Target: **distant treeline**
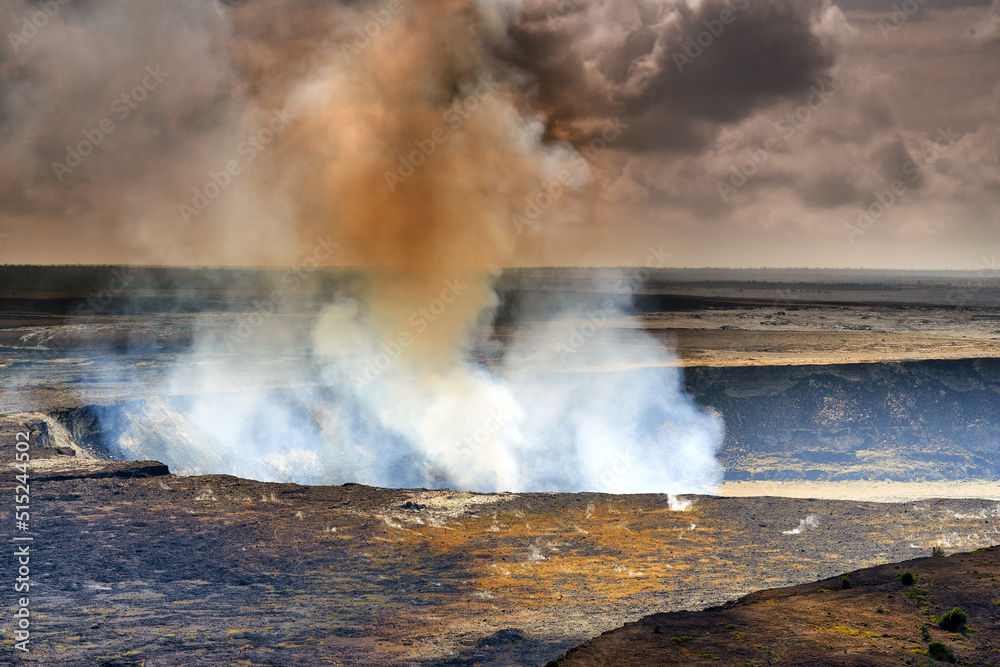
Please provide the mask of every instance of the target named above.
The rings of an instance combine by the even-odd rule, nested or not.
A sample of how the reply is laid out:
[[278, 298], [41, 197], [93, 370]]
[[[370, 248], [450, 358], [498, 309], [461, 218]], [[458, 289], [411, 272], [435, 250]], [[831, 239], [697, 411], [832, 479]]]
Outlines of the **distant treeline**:
[[308, 270], [301, 267], [286, 268], [200, 267], [158, 267], [101, 265], [33, 266], [0, 266], [0, 296], [46, 296], [70, 298], [106, 293], [143, 293], [147, 294], [216, 293], [223, 290], [229, 293], [265, 294], [276, 285], [284, 284], [288, 287], [310, 280], [309, 292], [336, 291], [356, 277], [356, 273], [343, 269], [328, 269]]
[[[505, 269], [495, 282], [499, 292], [541, 289], [568, 289], [590, 291], [617, 291], [624, 284], [639, 291], [669, 291], [671, 287], [682, 288], [703, 287], [725, 290], [860, 291], [906, 287], [941, 287], [947, 284], [1000, 284], [1000, 277], [984, 276], [974, 271], [916, 271], [833, 269], [756, 269], [600, 267], [534, 267]], [[48, 266], [8, 266], [0, 266], [0, 296], [53, 296], [70, 298], [107, 292], [139, 292], [149, 294], [212, 293], [261, 294], [277, 286], [319, 294], [337, 292], [357, 281], [363, 274], [384, 271], [352, 268], [259, 267], [187, 267], [88, 265]]]

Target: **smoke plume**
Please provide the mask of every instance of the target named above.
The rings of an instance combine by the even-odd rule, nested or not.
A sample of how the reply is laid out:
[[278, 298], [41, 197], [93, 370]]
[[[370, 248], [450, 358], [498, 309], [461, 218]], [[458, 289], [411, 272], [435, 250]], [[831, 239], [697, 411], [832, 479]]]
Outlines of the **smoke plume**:
[[[257, 478], [509, 490], [687, 491], [707, 488], [720, 478], [715, 456], [722, 424], [683, 394], [677, 360], [657, 341], [643, 337], [630, 319], [630, 287], [591, 286], [592, 293], [608, 295], [597, 311], [567, 299], [529, 313], [514, 338], [499, 343], [490, 333], [499, 301], [492, 284], [502, 268], [516, 263], [543, 211], [547, 224], [571, 224], [590, 198], [591, 163], [573, 142], [579, 133], [551, 131], [559, 117], [550, 96], [559, 85], [553, 72], [529, 68], [522, 57], [530, 52], [519, 1], [456, 0], [313, 3], [289, 2], [222, 4], [186, 3], [150, 10], [169, 19], [198, 51], [181, 54], [154, 30], [119, 41], [95, 66], [122, 68], [116, 86], [128, 83], [125, 62], [141, 42], [151, 63], [140, 71], [134, 112], [100, 140], [145, 146], [132, 164], [82, 145], [97, 134], [59, 136], [29, 164], [41, 188], [54, 187], [42, 177], [48, 163], [65, 161], [58, 175], [77, 189], [57, 200], [71, 207], [135, 218], [126, 242], [171, 262], [195, 245], [218, 242], [243, 263], [272, 261], [315, 238], [327, 239], [331, 263], [363, 269], [365, 285], [326, 305], [314, 325], [311, 358], [317, 383], [288, 390], [206, 391], [227, 384], [220, 376], [236, 371], [207, 362], [178, 369], [160, 394], [196, 398], [149, 401], [116, 423], [121, 454], [159, 458], [183, 472], [231, 472]], [[56, 40], [66, 24], [84, 25], [83, 35], [105, 35], [128, 17], [67, 7], [41, 39]], [[114, 110], [116, 87], [86, 91], [68, 78], [46, 87], [43, 95], [77, 97], [91, 105], [92, 126], [100, 129], [105, 105]], [[808, 83], [823, 60], [818, 56], [798, 63], [772, 95]], [[226, 358], [216, 336], [204, 336], [195, 353], [206, 360]], [[173, 98], [157, 115], [141, 105], [156, 94]], [[124, 192], [112, 198], [98, 186], [122, 182]], [[610, 116], [604, 122], [620, 129], [628, 124]], [[685, 9], [680, 27], [698, 18]], [[493, 363], [484, 364], [482, 351], [493, 349]], [[36, 67], [11, 61], [3, 67]], [[135, 18], [152, 27], [153, 16]]]
[[[361, 26], [370, 29], [290, 94], [296, 126], [283, 146], [282, 168], [295, 167], [289, 183], [301, 218], [332, 228], [349, 264], [386, 269], [373, 278], [365, 298], [328, 305], [315, 330], [316, 354], [324, 361], [324, 381], [341, 388], [339, 418], [326, 419], [325, 437], [359, 450], [357, 479], [382, 484], [398, 482], [400, 466], [424, 485], [454, 485], [481, 490], [569, 489], [603, 486], [612, 491], [673, 490], [712, 482], [718, 428], [713, 420], [691, 409], [680, 392], [677, 374], [657, 368], [626, 372], [568, 374], [544, 370], [552, 356], [524, 357], [514, 347], [494, 372], [468, 360], [478, 324], [489, 325], [497, 301], [490, 284], [496, 270], [510, 263], [520, 229], [512, 221], [513, 207], [541, 184], [556, 183], [552, 197], [581, 184], [587, 170], [575, 167], [581, 158], [568, 143], [544, 142], [544, 119], [526, 108], [515, 84], [524, 74], [497, 55], [509, 49], [507, 33], [517, 15], [511, 5], [448, 0], [387, 13]], [[670, 467], [664, 449], [693, 464]], [[391, 442], [390, 466], [375, 452]], [[674, 432], [664, 437], [656, 429], [674, 423]], [[710, 454], [685, 458], [685, 448]], [[555, 319], [566, 320], [569, 314], [554, 311]]]

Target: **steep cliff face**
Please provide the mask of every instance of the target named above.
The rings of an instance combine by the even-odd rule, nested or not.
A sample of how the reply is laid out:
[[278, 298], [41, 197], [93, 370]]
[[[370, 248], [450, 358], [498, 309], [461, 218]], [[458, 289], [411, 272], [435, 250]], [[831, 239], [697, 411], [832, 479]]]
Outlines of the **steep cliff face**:
[[702, 405], [717, 409], [725, 418], [727, 433], [721, 456], [730, 480], [824, 480], [891, 479], [896, 481], [994, 479], [1000, 476], [1000, 359], [815, 366], [716, 368], [706, 366], [686, 370], [686, 387]]

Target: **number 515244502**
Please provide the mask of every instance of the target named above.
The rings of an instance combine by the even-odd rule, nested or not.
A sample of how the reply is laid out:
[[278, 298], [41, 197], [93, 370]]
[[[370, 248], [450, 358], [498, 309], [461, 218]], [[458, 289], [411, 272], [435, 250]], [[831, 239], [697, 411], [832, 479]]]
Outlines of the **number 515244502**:
[[[29, 508], [30, 497], [28, 467], [30, 459], [29, 448], [29, 434], [25, 432], [19, 432], [16, 436], [16, 460], [15, 467], [21, 473], [15, 477], [18, 483], [15, 492], [16, 511], [20, 513], [15, 517], [19, 521], [26, 521], [28, 517], [27, 512]], [[25, 513], [22, 519], [21, 512]]]

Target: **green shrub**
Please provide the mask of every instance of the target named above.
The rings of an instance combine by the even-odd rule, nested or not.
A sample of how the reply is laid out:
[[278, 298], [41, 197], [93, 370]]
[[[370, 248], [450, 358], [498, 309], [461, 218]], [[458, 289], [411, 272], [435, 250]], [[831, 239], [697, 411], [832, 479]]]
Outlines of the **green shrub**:
[[656, 624], [653, 630], [654, 633], [659, 634], [662, 632], [662, 627], [660, 624]]
[[945, 552], [943, 548], [939, 546], [932, 547], [932, 557], [945, 557]]
[[853, 583], [847, 576], [843, 576], [841, 582], [843, 589], [850, 589], [854, 587]]
[[932, 638], [929, 629], [925, 624], [921, 624], [920, 627], [921, 636], [924, 641], [928, 641]]
[[967, 614], [961, 608], [956, 607], [941, 616], [938, 620], [939, 627], [954, 632], [959, 632], [964, 628], [967, 620]]
[[931, 658], [940, 661], [952, 663], [955, 663], [955, 657], [952, 648], [940, 642], [933, 642], [929, 644], [927, 656]]
[[898, 577], [901, 584], [905, 586], [911, 586], [916, 583], [918, 576], [914, 573], [913, 573], [908, 570], [904, 570]]
[[559, 667], [558, 661], [554, 660], [550, 660], [546, 663], [545, 667]]

